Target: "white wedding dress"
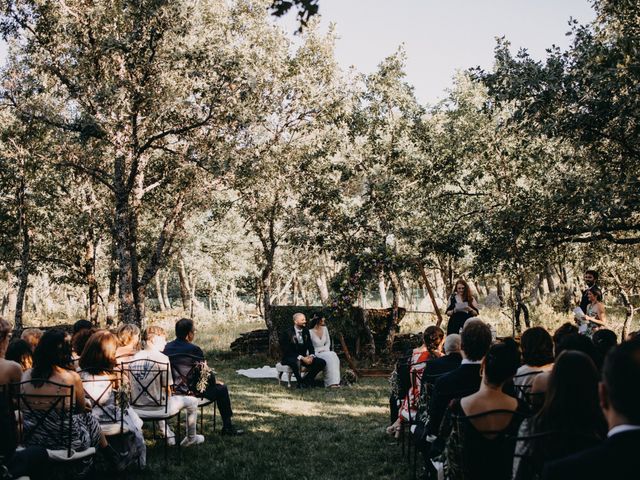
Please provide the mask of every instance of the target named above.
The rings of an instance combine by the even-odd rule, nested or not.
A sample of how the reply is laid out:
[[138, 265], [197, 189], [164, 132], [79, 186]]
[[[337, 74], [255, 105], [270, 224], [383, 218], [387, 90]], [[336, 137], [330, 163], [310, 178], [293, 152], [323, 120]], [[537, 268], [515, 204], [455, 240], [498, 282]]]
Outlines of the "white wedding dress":
[[316, 357], [323, 359], [326, 363], [324, 371], [324, 381], [325, 387], [332, 385], [340, 384], [340, 362], [336, 353], [330, 350], [331, 341], [327, 327], [322, 327], [322, 336], [318, 337], [314, 329], [310, 329], [310, 335], [314, 348]]

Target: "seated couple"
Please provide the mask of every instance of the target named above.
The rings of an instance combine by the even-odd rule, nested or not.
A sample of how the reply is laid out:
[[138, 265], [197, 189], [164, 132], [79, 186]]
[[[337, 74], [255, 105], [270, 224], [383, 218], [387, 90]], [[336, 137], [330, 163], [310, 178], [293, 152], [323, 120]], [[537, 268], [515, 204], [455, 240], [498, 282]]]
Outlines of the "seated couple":
[[[175, 355], [190, 355], [194, 357], [194, 361], [205, 363], [204, 354], [200, 348], [192, 343], [195, 335], [195, 330], [193, 321], [189, 319], [180, 319], [175, 326], [176, 340], [167, 343], [165, 330], [158, 326], [151, 326], [146, 329], [143, 336], [144, 342], [144, 349], [136, 353], [132, 360], [151, 360], [161, 363], [170, 364]], [[223, 427], [221, 434], [226, 435], [236, 435], [244, 432], [235, 428], [231, 420], [233, 415], [227, 386], [217, 381], [211, 374], [205, 389], [201, 393], [201, 397], [215, 401], [222, 417]], [[185, 445], [198, 444], [204, 442], [204, 436], [196, 434], [197, 414], [199, 399], [195, 396], [182, 394], [176, 387], [176, 395], [169, 395], [169, 410], [186, 408], [187, 414], [187, 437], [184, 441]], [[175, 385], [171, 367], [168, 373], [168, 385]], [[170, 445], [175, 441], [174, 433], [167, 429], [167, 433]], [[159, 398], [161, 393], [157, 392], [150, 392], [154, 398]], [[160, 422], [160, 431], [164, 432], [164, 425]], [[149, 405], [153, 405], [153, 399], [149, 399]]]
[[[306, 327], [306, 316], [301, 313], [295, 313], [293, 317], [293, 326], [284, 331], [280, 339], [280, 344], [283, 354], [281, 363], [290, 367], [295, 375], [298, 388], [314, 387], [314, 379], [319, 372], [324, 370], [324, 381], [325, 387], [340, 387], [340, 362], [336, 353], [330, 350], [331, 342], [328, 330], [326, 326], [324, 317], [314, 317], [311, 322], [311, 330]], [[306, 375], [302, 377], [301, 367], [306, 368]]]

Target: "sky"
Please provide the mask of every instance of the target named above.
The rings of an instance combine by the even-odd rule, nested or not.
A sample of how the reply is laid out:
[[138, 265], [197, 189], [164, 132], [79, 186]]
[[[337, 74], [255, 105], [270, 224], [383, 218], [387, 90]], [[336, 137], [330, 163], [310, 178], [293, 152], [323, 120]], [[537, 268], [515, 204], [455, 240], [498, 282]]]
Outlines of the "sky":
[[[585, 24], [596, 17], [589, 0], [319, 0], [322, 27], [326, 29], [330, 22], [335, 23], [339, 37], [336, 47], [336, 56], [341, 66], [346, 69], [353, 65], [359, 72], [368, 73], [374, 71], [381, 60], [395, 52], [402, 43], [407, 54], [406, 78], [415, 88], [419, 101], [432, 104], [445, 97], [456, 71], [478, 66], [491, 69], [496, 37], [504, 36], [511, 41], [514, 51], [523, 46], [536, 58], [544, 58], [546, 48], [554, 44], [566, 49], [572, 39], [565, 34], [569, 30], [568, 21], [572, 17]], [[295, 13], [277, 22], [291, 34], [296, 30]], [[5, 63], [6, 45], [0, 41], [0, 63]]]
[[[342, 67], [356, 66], [357, 70], [366, 73], [374, 71], [381, 60], [396, 51], [399, 45], [403, 44], [407, 54], [406, 77], [408, 82], [414, 85], [418, 100], [431, 104], [444, 97], [456, 71], [478, 66], [491, 69], [496, 37], [506, 36], [515, 50], [521, 47], [527, 48], [533, 57], [540, 59], [545, 57], [545, 49], [555, 44], [563, 48], [569, 47], [572, 38], [567, 36], [569, 19], [573, 17], [582, 23], [588, 23], [596, 17], [589, 0], [319, 0], [323, 28], [334, 21], [339, 37], [336, 47], [337, 58]], [[290, 31], [295, 31], [295, 17], [291, 15], [280, 23]]]

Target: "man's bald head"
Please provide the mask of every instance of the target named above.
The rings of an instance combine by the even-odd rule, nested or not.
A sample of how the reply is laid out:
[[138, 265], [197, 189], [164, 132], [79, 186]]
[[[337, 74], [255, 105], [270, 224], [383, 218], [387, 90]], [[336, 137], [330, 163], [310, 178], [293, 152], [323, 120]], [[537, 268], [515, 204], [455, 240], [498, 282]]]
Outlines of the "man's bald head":
[[300, 328], [306, 326], [306, 318], [304, 314], [299, 312], [293, 315], [293, 319], [294, 325]]

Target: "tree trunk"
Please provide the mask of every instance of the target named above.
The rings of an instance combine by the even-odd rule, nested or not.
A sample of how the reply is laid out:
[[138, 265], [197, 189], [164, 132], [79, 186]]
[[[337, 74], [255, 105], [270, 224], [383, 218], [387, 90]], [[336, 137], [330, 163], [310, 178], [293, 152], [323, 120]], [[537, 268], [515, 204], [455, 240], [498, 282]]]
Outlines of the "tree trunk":
[[505, 296], [504, 289], [501, 276], [499, 275], [497, 276], [496, 277], [496, 292], [498, 297], [500, 301], [500, 307], [504, 306], [505, 302]]
[[388, 308], [387, 295], [387, 288], [385, 282], [384, 275], [384, 271], [380, 270], [378, 273], [378, 289], [379, 291], [381, 308], [385, 309]]
[[398, 310], [399, 306], [398, 300], [400, 289], [400, 284], [398, 276], [395, 271], [391, 270], [389, 273], [389, 277], [392, 291], [392, 308], [391, 315], [387, 323], [386, 330], [385, 352], [387, 355], [391, 355], [393, 350], [393, 343], [396, 335], [396, 331], [399, 320]]
[[26, 199], [26, 186], [24, 176], [24, 165], [23, 168], [23, 174], [20, 180], [20, 185], [16, 193], [18, 210], [18, 226], [21, 237], [20, 268], [18, 274], [18, 287], [14, 320], [14, 329], [23, 329], [23, 311], [26, 292], [28, 285], [28, 279], [30, 264], [30, 255], [31, 241], [28, 223]]
[[[107, 326], [115, 325], [117, 307], [116, 300], [118, 277], [118, 271], [115, 243], [112, 244], [112, 253], [110, 262], [109, 283], [109, 287], [107, 301], [107, 315], [106, 322]], [[116, 242], [115, 239], [111, 241]]]
[[315, 280], [319, 295], [322, 305], [328, 305], [329, 301], [329, 294], [326, 275], [323, 270], [316, 278]]
[[365, 342], [363, 347], [364, 353], [365, 358], [372, 362], [374, 361], [376, 353], [376, 349], [375, 338], [372, 331], [370, 327], [367, 310], [363, 309], [362, 312], [362, 327], [364, 334]]
[[624, 306], [626, 310], [625, 320], [623, 326], [621, 334], [621, 341], [625, 341], [627, 335], [627, 331], [633, 320], [635, 309], [631, 301], [628, 293], [622, 284], [617, 274], [613, 274], [612, 277], [618, 289], [620, 297]]
[[179, 258], [178, 270], [182, 307], [184, 311], [189, 311], [190, 305], [190, 288], [185, 266], [182, 258]]
[[439, 326], [442, 324], [443, 320], [442, 314], [439, 309], [436, 300], [434, 292], [428, 279], [427, 273], [425, 268], [422, 264], [419, 267], [422, 278], [426, 288], [435, 313], [437, 318], [437, 322], [436, 325]]
[[119, 272], [118, 276], [119, 284], [118, 294], [119, 304], [119, 322], [137, 324], [136, 302], [134, 295], [134, 283], [133, 258], [136, 254], [134, 249], [135, 245], [131, 243], [130, 229], [133, 224], [130, 217], [134, 215], [129, 204], [129, 192], [125, 185], [125, 165], [132, 162], [126, 162], [124, 156], [118, 155], [114, 163], [115, 194], [116, 204], [114, 222], [114, 229], [116, 244], [116, 255], [118, 260]]
[[266, 326], [269, 332], [269, 354], [273, 359], [279, 354], [279, 333], [275, 328], [271, 314], [271, 288], [273, 268], [274, 254], [276, 252], [270, 251], [266, 256], [266, 263], [263, 269], [261, 277], [262, 304], [263, 314]]
[[96, 274], [96, 254], [97, 242], [94, 238], [93, 231], [91, 231], [85, 243], [84, 268], [86, 281], [88, 286], [89, 308], [89, 320], [96, 326], [98, 326], [99, 289]]
[[309, 306], [310, 304], [309, 296], [308, 296], [306, 291], [302, 283], [298, 277], [297, 282], [297, 287], [300, 294], [301, 299], [305, 306]]
[[547, 265], [545, 272], [547, 286], [550, 293], [556, 293], [557, 289], [553, 277], [553, 273], [550, 265]]
[[161, 272], [158, 272], [154, 279], [155, 283], [156, 295], [158, 302], [160, 310], [165, 312], [166, 308], [162, 294], [162, 289], [160, 275], [161, 277]]
[[171, 309], [172, 307], [169, 296], [168, 295], [168, 283], [170, 275], [170, 270], [166, 270], [164, 277], [162, 280], [162, 295], [164, 302], [165, 306], [167, 309]]

